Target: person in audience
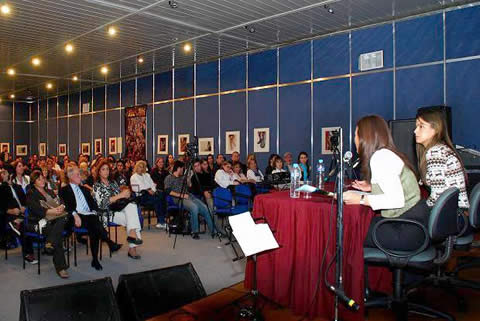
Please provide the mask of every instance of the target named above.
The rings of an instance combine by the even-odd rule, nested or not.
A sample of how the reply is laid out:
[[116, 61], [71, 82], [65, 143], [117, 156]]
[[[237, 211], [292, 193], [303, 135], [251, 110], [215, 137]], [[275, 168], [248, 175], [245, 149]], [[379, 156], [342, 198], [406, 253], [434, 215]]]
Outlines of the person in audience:
[[90, 170], [89, 172], [88, 164], [85, 162], [83, 162], [79, 164], [80, 173], [81, 177], [81, 184], [87, 188], [91, 187], [89, 186], [85, 186], [90, 175]]
[[242, 184], [253, 183], [254, 185], [255, 181], [256, 180], [249, 180], [242, 171], [242, 169], [240, 163], [236, 163], [233, 167], [234, 179]]
[[263, 182], [264, 178], [264, 176], [262, 172], [258, 169], [257, 162], [255, 159], [250, 159], [248, 162], [248, 168], [247, 175], [247, 179], [255, 181], [257, 183]]
[[[94, 185], [93, 191], [97, 204], [100, 209], [108, 211], [111, 204], [122, 199], [130, 199], [131, 193], [127, 187], [121, 190], [117, 183], [110, 177], [110, 170], [109, 161], [105, 159], [98, 163], [98, 174], [96, 183]], [[120, 211], [114, 212], [111, 219], [112, 222], [119, 225], [125, 226], [127, 231], [127, 241], [129, 244], [128, 257], [135, 259], [141, 259], [140, 255], [137, 254], [136, 249], [137, 246], [143, 243], [140, 233], [141, 229], [137, 206], [135, 203], [131, 202]]]
[[[34, 170], [31, 175], [32, 186], [27, 193], [27, 207], [29, 210], [28, 225], [37, 227], [36, 231], [42, 234], [46, 237], [45, 247], [45, 251], [53, 255], [53, 264], [58, 275], [62, 278], [70, 277], [67, 271], [68, 267], [66, 263], [63, 246], [63, 233], [68, 222], [68, 216], [62, 216], [65, 211], [65, 206], [63, 205], [48, 209], [41, 204], [41, 201], [51, 203], [56, 197], [51, 191], [45, 188], [46, 184], [45, 178], [39, 170]], [[60, 217], [46, 221], [45, 218], [47, 215], [52, 216], [60, 216]], [[75, 220], [75, 225], [80, 226], [79, 221]]]
[[240, 158], [240, 153], [236, 152], [233, 152], [232, 155], [232, 166], [235, 166], [237, 163], [240, 164], [241, 170], [243, 174], [246, 174], [247, 169], [245, 164], [241, 163]]
[[265, 170], [265, 175], [270, 175], [274, 169], [275, 167], [274, 161], [276, 157], [280, 156], [276, 154], [272, 154], [269, 156], [268, 163], [268, 164]]
[[23, 235], [25, 231], [24, 221], [23, 217], [26, 210], [26, 196], [22, 188], [18, 185], [12, 183], [13, 174], [9, 174], [7, 170], [2, 169], [0, 172], [0, 177], [2, 182], [0, 186], [0, 195], [2, 196], [0, 199], [0, 213], [6, 213], [5, 218], [12, 231], [14, 231], [23, 241], [23, 251], [25, 255], [24, 260], [31, 264], [37, 264], [38, 262], [35, 258], [33, 253], [33, 243], [31, 238]]
[[233, 172], [232, 165], [230, 161], [224, 161], [223, 164], [222, 169], [220, 169], [216, 172], [215, 177], [215, 181], [219, 186], [223, 188], [227, 188], [230, 186], [234, 185], [238, 185], [241, 183], [240, 182], [236, 180]]
[[30, 177], [24, 174], [25, 169], [24, 165], [21, 161], [17, 161], [13, 163], [14, 173], [13, 183], [19, 185], [23, 189], [25, 193], [27, 193], [27, 189], [30, 183]]
[[164, 199], [163, 194], [158, 194], [155, 184], [151, 178], [150, 174], [146, 173], [146, 162], [141, 160], [135, 164], [134, 173], [130, 179], [130, 183], [133, 191], [141, 194], [139, 204], [145, 206], [154, 206], [157, 218], [157, 228], [166, 228], [165, 220], [166, 214], [165, 197]]
[[214, 165], [214, 177], [218, 170], [223, 168], [223, 164], [225, 160], [223, 154], [217, 154], [216, 161]]
[[99, 239], [101, 239], [108, 244], [111, 252], [117, 252], [121, 247], [121, 245], [115, 243], [109, 239], [107, 231], [104, 228], [97, 215], [98, 207], [89, 190], [81, 185], [81, 181], [80, 170], [76, 167], [69, 167], [67, 171], [67, 176], [69, 180], [69, 184], [65, 187], [61, 188], [59, 194], [65, 205], [68, 213], [73, 215], [75, 223], [75, 226], [80, 227], [81, 226], [87, 229], [89, 235], [92, 258], [91, 266], [97, 270], [102, 270], [103, 268], [98, 260]]
[[93, 186], [97, 178], [97, 169], [96, 165], [90, 167], [90, 174], [84, 182], [82, 179], [82, 186], [88, 189], [90, 192], [93, 191]]
[[298, 156], [298, 164], [301, 170], [301, 181], [307, 181], [311, 180], [310, 176], [311, 168], [309, 164], [309, 158], [307, 153], [305, 152], [300, 152]]
[[[420, 191], [414, 169], [406, 156], [398, 151], [394, 143], [388, 126], [384, 119], [376, 115], [369, 115], [361, 118], [357, 123], [355, 133], [355, 144], [361, 160], [363, 181], [354, 181], [352, 185], [355, 188], [365, 192], [371, 192], [367, 195], [357, 193], [353, 191], [348, 191], [343, 194], [343, 199], [346, 204], [359, 204], [371, 207], [374, 211], [381, 210], [381, 216], [373, 217], [363, 246], [375, 248], [376, 246], [372, 238], [373, 227], [381, 220], [394, 218], [414, 220], [427, 227], [430, 211], [425, 200], [421, 200]], [[389, 249], [411, 251], [419, 248], [424, 243], [424, 233], [416, 226], [409, 224], [384, 224], [377, 231], [377, 238], [381, 245]]]
[[38, 161], [38, 157], [37, 154], [33, 154], [30, 159], [28, 163], [28, 168], [29, 166], [30, 171], [33, 171], [36, 166]]
[[246, 162], [248, 168], [248, 164], [251, 159], [252, 159], [256, 161], [256, 155], [253, 153], [251, 153], [247, 155], [247, 160]]
[[208, 168], [207, 168], [209, 173], [212, 177], [212, 178], [214, 177], [215, 169], [215, 160], [213, 155], [211, 154], [210, 153], [207, 157], [207, 160]]
[[114, 171], [113, 172], [113, 179], [117, 184], [117, 185], [121, 187], [125, 186], [129, 186], [129, 182], [125, 174], [125, 168], [124, 161], [120, 159], [116, 162], [116, 167]]
[[63, 157], [63, 161], [62, 166], [64, 170], [65, 168], [68, 164], [70, 161], [70, 159], [68, 155], [64, 155]]
[[288, 172], [292, 172], [293, 168], [293, 157], [291, 152], [286, 152], [285, 154], [284, 152], [284, 157], [283, 157], [285, 168]]
[[53, 170], [49, 170], [47, 167], [43, 167], [45, 168], [42, 168], [42, 173], [45, 178], [46, 182], [46, 188], [54, 192], [55, 195], [58, 195], [58, 186], [56, 182], [56, 181], [53, 180], [52, 175]]
[[212, 192], [214, 188], [214, 183], [211, 176], [209, 172], [209, 165], [206, 159], [202, 160], [196, 159], [193, 163], [193, 171], [194, 173], [191, 179], [191, 184], [190, 191], [196, 196], [204, 199], [211, 213], [213, 213], [213, 203]]
[[51, 155], [51, 158], [53, 162], [53, 170], [58, 171], [62, 170], [61, 169], [61, 168], [58, 163], [58, 159], [56, 155]]
[[418, 110], [416, 117], [416, 127], [415, 131], [418, 166], [420, 174], [421, 183], [425, 185], [429, 188], [430, 192], [427, 202], [428, 207], [433, 207], [440, 196], [444, 191], [451, 187], [457, 187], [460, 191], [458, 202], [459, 211], [458, 222], [459, 231], [471, 233], [472, 229], [466, 218], [470, 206], [467, 193], [467, 175], [462, 160], [456, 151], [448, 134], [446, 123], [442, 113], [438, 111], [426, 110]]
[[284, 168], [284, 164], [283, 159], [279, 156], [278, 156], [274, 158], [274, 169], [272, 170], [272, 174], [286, 172], [286, 171]]
[[171, 174], [173, 170], [173, 167], [175, 160], [172, 154], [168, 154], [167, 157], [167, 165], [168, 163], [167, 169], [169, 172]]
[[125, 159], [124, 162], [125, 168], [124, 173], [126, 177], [128, 182], [130, 181], [131, 176], [133, 172], [133, 167], [131, 161], [127, 159]]
[[155, 166], [151, 171], [150, 175], [153, 181], [156, 185], [157, 190], [159, 191], [163, 191], [164, 189], [164, 182], [165, 178], [169, 175], [169, 173], [165, 168], [165, 159], [162, 157], [158, 157], [156, 161]]
[[165, 189], [169, 195], [173, 197], [175, 203], [179, 204], [181, 199], [183, 199], [183, 206], [190, 214], [191, 227], [193, 239], [199, 239], [199, 225], [198, 214], [202, 215], [213, 237], [215, 236], [216, 230], [213, 224], [211, 215], [206, 205], [192, 194], [188, 193], [189, 192], [182, 193], [182, 190], [184, 178], [184, 170], [185, 164], [180, 161], [175, 161], [172, 174], [165, 179]]

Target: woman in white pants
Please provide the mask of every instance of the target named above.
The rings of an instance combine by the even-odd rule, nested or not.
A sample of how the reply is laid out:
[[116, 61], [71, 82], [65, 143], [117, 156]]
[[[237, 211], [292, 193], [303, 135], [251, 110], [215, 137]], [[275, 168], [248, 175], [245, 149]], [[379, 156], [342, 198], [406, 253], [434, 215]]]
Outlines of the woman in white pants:
[[[110, 179], [110, 168], [108, 160], [102, 160], [98, 166], [98, 170], [97, 181], [94, 185], [93, 189], [96, 201], [100, 209], [108, 210], [110, 205], [111, 204], [123, 198], [129, 198], [131, 193], [129, 189], [125, 189], [121, 192], [119, 186], [114, 180]], [[136, 249], [137, 246], [143, 243], [140, 233], [141, 229], [137, 206], [135, 203], [130, 203], [120, 211], [113, 213], [112, 222], [119, 225], [125, 226], [127, 231], [127, 241], [129, 245], [128, 257], [135, 259], [141, 259], [140, 255], [137, 254]]]

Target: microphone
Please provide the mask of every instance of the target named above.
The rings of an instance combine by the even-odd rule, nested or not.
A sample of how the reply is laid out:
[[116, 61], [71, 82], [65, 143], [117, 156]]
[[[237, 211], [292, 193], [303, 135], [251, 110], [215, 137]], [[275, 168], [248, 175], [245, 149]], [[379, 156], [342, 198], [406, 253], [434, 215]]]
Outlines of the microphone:
[[352, 161], [353, 155], [351, 151], [346, 151], [344, 155], [343, 160], [345, 163], [350, 164], [351, 159]]
[[360, 307], [354, 300], [346, 296], [343, 290], [335, 288], [333, 285], [329, 285], [329, 289], [333, 292], [334, 292], [337, 297], [349, 308], [354, 311], [358, 311]]

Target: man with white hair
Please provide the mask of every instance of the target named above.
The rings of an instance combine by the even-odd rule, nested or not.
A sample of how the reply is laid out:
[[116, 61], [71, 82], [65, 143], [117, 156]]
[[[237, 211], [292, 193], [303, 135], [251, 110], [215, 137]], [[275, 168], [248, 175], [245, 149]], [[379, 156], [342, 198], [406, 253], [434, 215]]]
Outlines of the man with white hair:
[[122, 246], [110, 240], [107, 233], [99, 219], [96, 212], [98, 208], [97, 204], [90, 193], [88, 189], [80, 185], [81, 183], [81, 177], [79, 167], [69, 167], [67, 171], [67, 176], [69, 180], [69, 184], [60, 189], [59, 195], [64, 202], [68, 213], [72, 214], [75, 221], [75, 226], [81, 226], [87, 229], [90, 240], [91, 251], [92, 255], [92, 261], [91, 266], [97, 270], [102, 270], [102, 267], [98, 260], [99, 239], [106, 242], [112, 252], [118, 251]]

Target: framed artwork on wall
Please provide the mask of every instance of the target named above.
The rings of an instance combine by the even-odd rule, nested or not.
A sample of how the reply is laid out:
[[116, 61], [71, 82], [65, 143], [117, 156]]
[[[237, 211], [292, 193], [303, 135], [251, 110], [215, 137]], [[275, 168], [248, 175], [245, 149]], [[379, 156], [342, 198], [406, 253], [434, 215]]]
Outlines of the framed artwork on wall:
[[188, 142], [189, 144], [190, 135], [188, 134], [182, 134], [178, 135], [178, 155], [184, 155], [186, 151], [187, 147]]
[[[322, 149], [322, 154], [326, 154], [329, 155], [333, 154], [333, 152], [331, 144], [330, 139], [333, 135], [331, 134], [335, 131], [339, 131], [341, 127], [324, 127], [326, 128], [322, 128], [322, 145], [321, 143]], [[342, 139], [341, 136], [340, 139]]]
[[66, 144], [59, 144], [58, 147], [58, 155], [61, 156], [65, 156], [67, 154], [66, 149], [67, 151]]
[[0, 147], [1, 153], [10, 153], [10, 146], [9, 148], [10, 144], [8, 143], [1, 143]]
[[40, 157], [45, 156], [46, 156], [46, 143], [40, 143], [39, 146], [39, 155]]
[[81, 150], [82, 154], [90, 156], [90, 143], [82, 143], [81, 146]]
[[231, 154], [234, 152], [240, 152], [240, 131], [226, 131], [225, 142], [225, 153], [227, 154]]
[[121, 154], [123, 151], [123, 141], [122, 137], [117, 137], [117, 142], [116, 146], [117, 150], [116, 149], [117, 153], [117, 154]]
[[109, 154], [112, 155], [116, 154], [117, 152], [117, 137], [110, 137], [109, 140]]
[[269, 135], [269, 128], [255, 128], [253, 137], [254, 141], [254, 151], [255, 153], [260, 152], [270, 152], [269, 145], [270, 138]]
[[28, 149], [27, 145], [16, 145], [16, 156], [25, 156], [27, 155], [27, 151]]
[[94, 144], [94, 155], [101, 154], [102, 154], [102, 139], [95, 139]]
[[158, 135], [157, 138], [157, 154], [163, 155], [167, 155], [168, 153], [168, 135]]
[[212, 137], [208, 138], [199, 138], [198, 141], [199, 155], [205, 156], [211, 154], [213, 155], [214, 153], [214, 138]]

